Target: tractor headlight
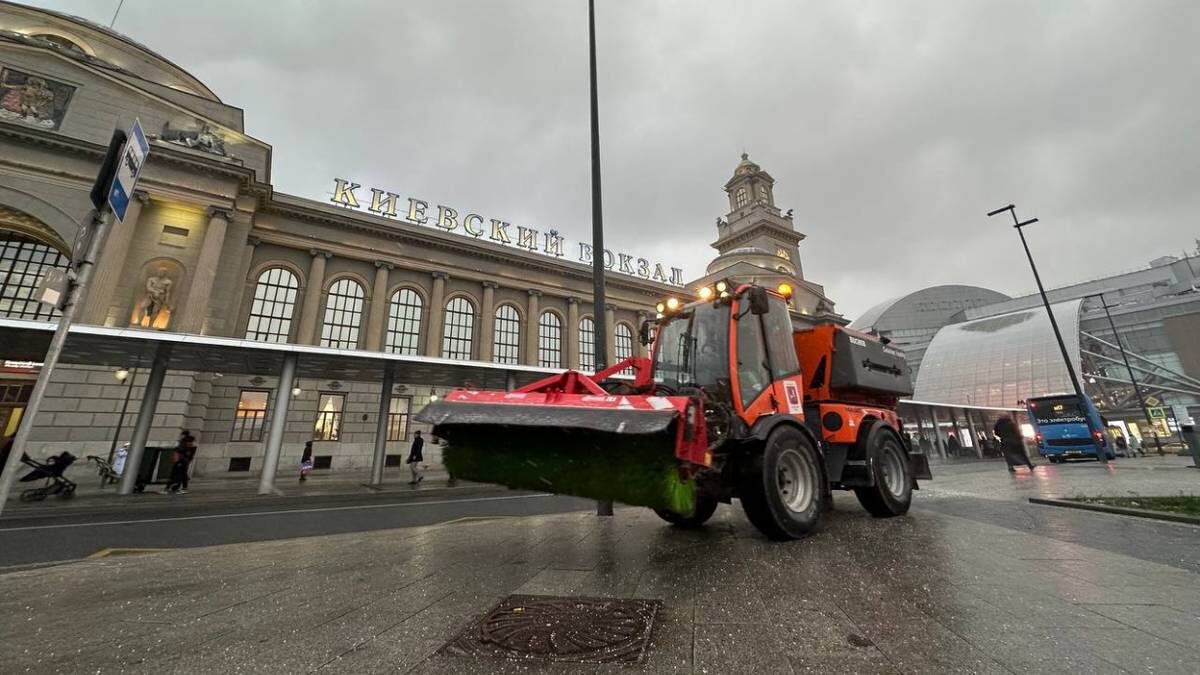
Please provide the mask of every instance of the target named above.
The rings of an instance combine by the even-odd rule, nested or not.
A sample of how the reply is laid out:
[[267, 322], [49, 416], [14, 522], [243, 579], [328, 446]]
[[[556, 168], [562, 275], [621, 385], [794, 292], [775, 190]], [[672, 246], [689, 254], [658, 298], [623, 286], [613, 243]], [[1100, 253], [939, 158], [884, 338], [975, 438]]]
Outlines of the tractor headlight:
[[698, 295], [701, 300], [706, 301], [710, 300], [713, 296], [713, 289], [707, 286], [699, 289], [698, 291]]
[[680, 302], [678, 298], [672, 297], [667, 299], [666, 304], [667, 310], [674, 311], [679, 308]]
[[719, 293], [724, 293], [728, 291], [728, 286], [727, 282], [723, 281], [718, 281], [715, 286], [716, 291]]
[[661, 316], [665, 311], [665, 306], [663, 302], [659, 302], [656, 306], [656, 312]]

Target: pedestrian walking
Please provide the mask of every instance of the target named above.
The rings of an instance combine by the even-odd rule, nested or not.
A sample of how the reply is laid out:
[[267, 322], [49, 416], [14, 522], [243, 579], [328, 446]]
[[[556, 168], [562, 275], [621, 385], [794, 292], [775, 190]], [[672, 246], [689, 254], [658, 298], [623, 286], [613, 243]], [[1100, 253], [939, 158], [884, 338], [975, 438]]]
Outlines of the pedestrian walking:
[[172, 469], [166, 491], [172, 493], [186, 494], [188, 490], [188, 477], [190, 464], [194, 458], [196, 450], [195, 437], [186, 429], [181, 432], [179, 441], [175, 450], [172, 454]]
[[1034, 467], [1025, 451], [1021, 435], [1014, 421], [1008, 416], [1002, 416], [996, 423], [993, 430], [1000, 443], [1009, 473], [1015, 473], [1015, 465], [1026, 465], [1031, 473]]
[[1129, 439], [1130, 456], [1134, 456], [1139, 455], [1144, 457], [1145, 455], [1141, 439], [1135, 434], [1131, 433]]
[[955, 433], [949, 433], [947, 439], [947, 445], [948, 453], [953, 457], [957, 457], [961, 454], [962, 446]]
[[412, 476], [412, 480], [408, 483], [411, 485], [417, 485], [424, 479], [420, 468], [420, 464], [423, 460], [423, 453], [422, 453], [424, 442], [420, 431], [416, 431], [414, 440], [411, 445], [409, 454], [406, 461], [410, 469]]
[[300, 467], [299, 482], [305, 482], [309, 473], [313, 470], [313, 457], [312, 440], [305, 442], [305, 444], [300, 463]]

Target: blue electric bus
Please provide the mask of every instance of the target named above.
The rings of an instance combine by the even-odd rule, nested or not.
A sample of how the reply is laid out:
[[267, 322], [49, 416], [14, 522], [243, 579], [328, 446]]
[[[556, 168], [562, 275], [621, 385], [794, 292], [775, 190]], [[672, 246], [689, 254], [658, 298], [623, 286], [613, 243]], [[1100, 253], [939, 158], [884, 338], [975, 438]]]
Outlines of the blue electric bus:
[[1055, 394], [1027, 399], [1026, 405], [1034, 431], [1039, 453], [1051, 462], [1057, 463], [1072, 459], [1089, 457], [1098, 460], [1102, 451], [1108, 459], [1114, 459], [1114, 448], [1103, 431], [1105, 426], [1098, 412], [1089, 399], [1085, 398], [1081, 401], [1079, 397], [1073, 394]]

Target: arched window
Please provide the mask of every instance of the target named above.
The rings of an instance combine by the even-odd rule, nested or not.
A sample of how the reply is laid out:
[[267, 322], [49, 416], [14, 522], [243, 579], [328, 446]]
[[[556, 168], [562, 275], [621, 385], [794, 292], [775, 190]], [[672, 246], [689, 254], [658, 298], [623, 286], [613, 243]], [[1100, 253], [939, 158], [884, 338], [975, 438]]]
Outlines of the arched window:
[[321, 346], [342, 349], [356, 349], [358, 345], [359, 327], [361, 320], [365, 294], [362, 285], [352, 279], [344, 278], [335, 282], [328, 291], [321, 337]]
[[613, 335], [612, 348], [613, 357], [619, 361], [627, 359], [634, 355], [634, 331], [623, 323], [618, 323], [616, 334]]
[[735, 204], [737, 208], [740, 208], [746, 206], [748, 202], [748, 195], [746, 189], [744, 188], [738, 188], [735, 194]]
[[475, 309], [474, 305], [467, 299], [463, 297], [456, 297], [449, 300], [445, 307], [443, 325], [442, 358], [461, 360], [470, 360], [472, 356], [472, 351]]
[[764, 185], [759, 185], [759, 198], [761, 202], [765, 203], [769, 202], [769, 197], [768, 188]]
[[413, 289], [403, 288], [393, 293], [389, 302], [389, 317], [386, 338], [386, 350], [392, 353], [411, 355], [417, 355], [422, 317], [423, 304], [420, 296]]
[[494, 318], [493, 345], [493, 362], [507, 364], [519, 364], [520, 318], [516, 308], [511, 305], [505, 304], [498, 307]]
[[259, 276], [256, 284], [245, 337], [251, 340], [276, 343], [286, 343], [289, 338], [296, 299], [298, 294], [299, 284], [296, 275], [286, 268], [277, 267], [265, 270]]
[[36, 288], [47, 271], [52, 268], [65, 269], [69, 266], [69, 259], [55, 248], [35, 239], [13, 232], [0, 232], [0, 316], [12, 318], [33, 319], [45, 319], [59, 316], [58, 310], [49, 305], [42, 304], [33, 298]]
[[562, 336], [561, 321], [558, 315], [548, 311], [543, 312], [539, 320], [538, 331], [539, 342], [538, 347], [538, 363], [539, 367], [558, 368], [562, 367]]
[[595, 356], [595, 325], [593, 319], [588, 316], [580, 320], [578, 328], [579, 352], [579, 362], [580, 370], [586, 372], [594, 372], [596, 367]]

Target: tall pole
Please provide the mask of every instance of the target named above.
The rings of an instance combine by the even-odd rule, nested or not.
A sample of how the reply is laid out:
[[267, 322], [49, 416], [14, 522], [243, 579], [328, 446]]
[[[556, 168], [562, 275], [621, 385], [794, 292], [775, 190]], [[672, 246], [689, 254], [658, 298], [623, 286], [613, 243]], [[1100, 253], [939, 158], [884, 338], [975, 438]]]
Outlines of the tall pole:
[[102, 245], [106, 217], [112, 213], [106, 209], [102, 211], [94, 211], [84, 220], [82, 236], [90, 236], [91, 240], [82, 259], [78, 261], [74, 280], [68, 291], [57, 328], [44, 358], [41, 370], [19, 424], [3, 473], [0, 477], [0, 514], [8, 498], [34, 425], [45, 397], [45, 391], [52, 377], [89, 280]]
[[[1042, 300], [1054, 333], [1066, 368], [1070, 377], [1075, 392], [1082, 406], [1085, 401], [1082, 386], [1067, 351], [1063, 338], [1023, 232], [1023, 227], [1038, 222], [1037, 218], [1022, 222], [1016, 217], [1014, 205], [1010, 205], [987, 213], [989, 217], [1008, 211], [1012, 216], [1014, 223], [1014, 228], [1018, 230], [1023, 247], [1030, 265]], [[1090, 415], [1085, 413], [1084, 417], [1090, 433], [1094, 440], [1101, 430], [1095, 428]], [[1100, 462], [1107, 463], [1107, 452], [1098, 447], [1097, 456]]]
[[1117, 330], [1113, 319], [1109, 311], [1110, 307], [1105, 300], [1103, 293], [1099, 293], [1092, 297], [1099, 298], [1128, 373], [1148, 428], [1153, 434], [1157, 451], [1160, 456], [1164, 454], [1159, 436], [1154, 430], [1154, 425], [1149, 413], [1143, 394], [1132, 369], [1120, 335]]
[[[598, 115], [597, 68], [594, 0], [588, 1], [590, 79], [591, 180], [592, 188], [592, 255], [593, 277], [593, 305], [595, 372], [599, 372], [608, 366], [607, 339], [608, 328], [605, 313], [606, 302], [602, 205], [601, 190], [601, 172]], [[613, 505], [611, 501], [598, 501], [596, 511], [599, 516], [613, 516]], [[575, 331], [577, 326], [569, 329]]]

